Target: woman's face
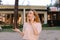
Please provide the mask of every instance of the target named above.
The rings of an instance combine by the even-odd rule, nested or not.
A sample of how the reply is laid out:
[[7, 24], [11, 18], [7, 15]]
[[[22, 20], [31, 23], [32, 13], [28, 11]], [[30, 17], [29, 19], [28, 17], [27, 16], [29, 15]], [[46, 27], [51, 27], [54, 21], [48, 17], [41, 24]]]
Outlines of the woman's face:
[[34, 19], [34, 15], [33, 11], [29, 11], [27, 15], [28, 18], [30, 19]]

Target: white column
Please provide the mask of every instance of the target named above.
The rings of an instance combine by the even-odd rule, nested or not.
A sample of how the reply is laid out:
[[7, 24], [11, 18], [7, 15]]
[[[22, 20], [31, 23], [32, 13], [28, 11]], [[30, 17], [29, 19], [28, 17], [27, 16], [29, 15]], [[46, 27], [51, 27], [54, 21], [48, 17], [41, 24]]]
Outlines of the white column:
[[47, 24], [47, 13], [44, 13], [44, 24]]
[[22, 25], [25, 21], [25, 9], [24, 7], [22, 14], [21, 13], [22, 21]]
[[23, 11], [21, 14], [21, 18], [22, 20], [21, 21], [23, 25]]
[[23, 17], [24, 21], [22, 22], [25, 22], [25, 7], [24, 9]]

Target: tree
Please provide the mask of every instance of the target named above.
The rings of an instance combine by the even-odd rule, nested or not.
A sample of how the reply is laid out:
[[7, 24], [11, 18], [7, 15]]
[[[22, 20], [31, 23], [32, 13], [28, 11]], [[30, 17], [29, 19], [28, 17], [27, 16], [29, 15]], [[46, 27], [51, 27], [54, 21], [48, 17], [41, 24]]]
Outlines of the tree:
[[18, 28], [17, 19], [18, 21], [18, 0], [15, 0], [15, 4], [14, 8], [15, 6], [14, 13], [14, 28]]
[[60, 7], [60, 0], [57, 0], [55, 4], [54, 5], [54, 6], [59, 7]]

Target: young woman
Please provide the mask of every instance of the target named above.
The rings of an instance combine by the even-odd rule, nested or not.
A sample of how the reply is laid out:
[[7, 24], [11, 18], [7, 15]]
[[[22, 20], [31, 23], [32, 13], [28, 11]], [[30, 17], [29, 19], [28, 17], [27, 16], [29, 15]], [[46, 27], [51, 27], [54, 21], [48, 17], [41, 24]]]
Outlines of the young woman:
[[41, 32], [42, 28], [39, 17], [35, 10], [31, 10], [27, 13], [26, 17], [26, 21], [23, 26], [23, 30], [22, 33], [19, 29], [15, 28], [14, 31], [19, 32], [22, 36], [23, 40], [38, 40], [39, 36], [39, 35]]

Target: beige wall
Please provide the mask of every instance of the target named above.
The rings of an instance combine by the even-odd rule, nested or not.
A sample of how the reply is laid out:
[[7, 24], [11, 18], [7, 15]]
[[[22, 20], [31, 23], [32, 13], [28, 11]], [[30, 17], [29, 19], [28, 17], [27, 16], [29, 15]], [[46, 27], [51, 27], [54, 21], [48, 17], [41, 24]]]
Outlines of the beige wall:
[[[19, 9], [23, 9], [23, 11], [18, 11], [19, 14], [21, 14], [21, 17], [22, 17], [22, 22], [24, 22], [24, 17], [26, 16], [24, 14], [28, 12], [25, 9], [43, 9], [43, 10], [46, 10], [47, 8], [46, 6], [19, 6]], [[40, 15], [42, 13], [44, 14], [44, 24], [46, 24], [47, 23], [47, 11], [37, 11]], [[3, 5], [4, 6], [0, 5], [0, 9], [14, 9], [14, 6], [7, 6], [7, 5]], [[4, 11], [2, 10], [2, 11], [0, 11], [0, 14], [14, 14], [14, 10], [13, 11]], [[4, 19], [4, 18], [3, 18]], [[4, 21], [4, 20], [3, 21]]]

